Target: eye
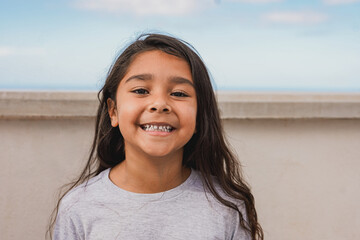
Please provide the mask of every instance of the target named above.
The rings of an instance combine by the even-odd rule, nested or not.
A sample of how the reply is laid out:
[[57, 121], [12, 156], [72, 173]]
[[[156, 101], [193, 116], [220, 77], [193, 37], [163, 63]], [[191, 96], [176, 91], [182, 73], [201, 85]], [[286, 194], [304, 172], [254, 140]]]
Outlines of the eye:
[[132, 91], [133, 93], [141, 95], [148, 94], [149, 93], [146, 89], [140, 88], [141, 89], [136, 89]]
[[188, 97], [189, 95], [183, 92], [177, 91], [179, 92], [175, 92], [171, 93], [172, 96], [179, 97]]

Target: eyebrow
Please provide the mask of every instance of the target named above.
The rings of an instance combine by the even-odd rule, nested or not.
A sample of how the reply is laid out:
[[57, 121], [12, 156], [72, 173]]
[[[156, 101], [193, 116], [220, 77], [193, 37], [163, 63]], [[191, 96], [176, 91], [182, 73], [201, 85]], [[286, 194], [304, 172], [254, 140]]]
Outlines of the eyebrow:
[[[138, 75], [134, 75], [126, 79], [125, 83], [126, 83], [132, 80], [139, 80], [146, 81], [154, 79], [152, 74], [140, 74]], [[188, 84], [194, 87], [194, 84], [188, 79], [182, 77], [176, 76], [172, 76], [169, 78], [170, 82], [178, 84]]]

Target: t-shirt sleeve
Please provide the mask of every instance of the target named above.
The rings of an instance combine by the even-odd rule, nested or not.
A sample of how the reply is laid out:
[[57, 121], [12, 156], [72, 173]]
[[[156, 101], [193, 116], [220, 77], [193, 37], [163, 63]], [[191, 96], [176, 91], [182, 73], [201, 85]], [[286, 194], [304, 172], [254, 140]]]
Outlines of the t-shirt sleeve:
[[[233, 221], [232, 222], [234, 223], [233, 228], [232, 237], [229, 239], [234, 240], [251, 240], [251, 234], [242, 227], [241, 228], [240, 221], [240, 217], [237, 211], [235, 214], [233, 217]], [[248, 222], [248, 219], [246, 211], [244, 204], [238, 204], [238, 207], [240, 211], [242, 214], [243, 218], [246, 223]]]
[[64, 240], [68, 239], [75, 240], [79, 240], [83, 239], [82, 237], [81, 224], [77, 219], [75, 214], [72, 214], [71, 211], [66, 210], [61, 208], [61, 205], [57, 216], [55, 225], [53, 233], [53, 240]]

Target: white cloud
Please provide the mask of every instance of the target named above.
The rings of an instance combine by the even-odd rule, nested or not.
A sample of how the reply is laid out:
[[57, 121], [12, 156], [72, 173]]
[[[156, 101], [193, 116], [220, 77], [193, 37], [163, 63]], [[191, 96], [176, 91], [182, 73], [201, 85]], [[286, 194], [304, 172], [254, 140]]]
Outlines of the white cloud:
[[324, 3], [329, 5], [333, 5], [348, 4], [359, 2], [360, 2], [360, 0], [323, 0]]
[[0, 57], [6, 56], [21, 55], [21, 56], [26, 55], [43, 55], [45, 54], [45, 50], [44, 48], [28, 47], [16, 47], [4, 46], [0, 46]]
[[75, 0], [74, 5], [76, 7], [82, 9], [105, 12], [120, 13], [127, 14], [125, 13], [134, 14], [139, 16], [152, 15], [183, 15], [188, 14], [201, 9], [211, 6], [215, 4], [215, 2], [211, 0], [147, 0]]
[[285, 0], [225, 0], [223, 1], [232, 2], [237, 2], [252, 3], [269, 3], [278, 2], [282, 2]]
[[8, 47], [0, 47], [0, 56], [7, 56], [12, 54], [12, 49]]
[[276, 23], [297, 24], [311, 24], [320, 23], [325, 21], [329, 18], [326, 14], [314, 12], [304, 11], [288, 11], [284, 12], [274, 12], [266, 14], [262, 17], [267, 21]]

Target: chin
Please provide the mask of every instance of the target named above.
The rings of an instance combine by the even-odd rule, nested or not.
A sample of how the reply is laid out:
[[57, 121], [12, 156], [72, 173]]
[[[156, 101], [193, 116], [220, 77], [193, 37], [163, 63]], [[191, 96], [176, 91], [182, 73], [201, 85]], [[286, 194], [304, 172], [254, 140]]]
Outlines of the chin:
[[169, 149], [159, 149], [155, 150], [153, 149], [150, 151], [145, 151], [146, 154], [151, 158], [162, 158], [171, 157], [175, 156], [179, 154], [182, 154], [182, 151], [169, 151]]
[[146, 152], [147, 155], [152, 158], [162, 158], [166, 157], [171, 155], [167, 152]]

